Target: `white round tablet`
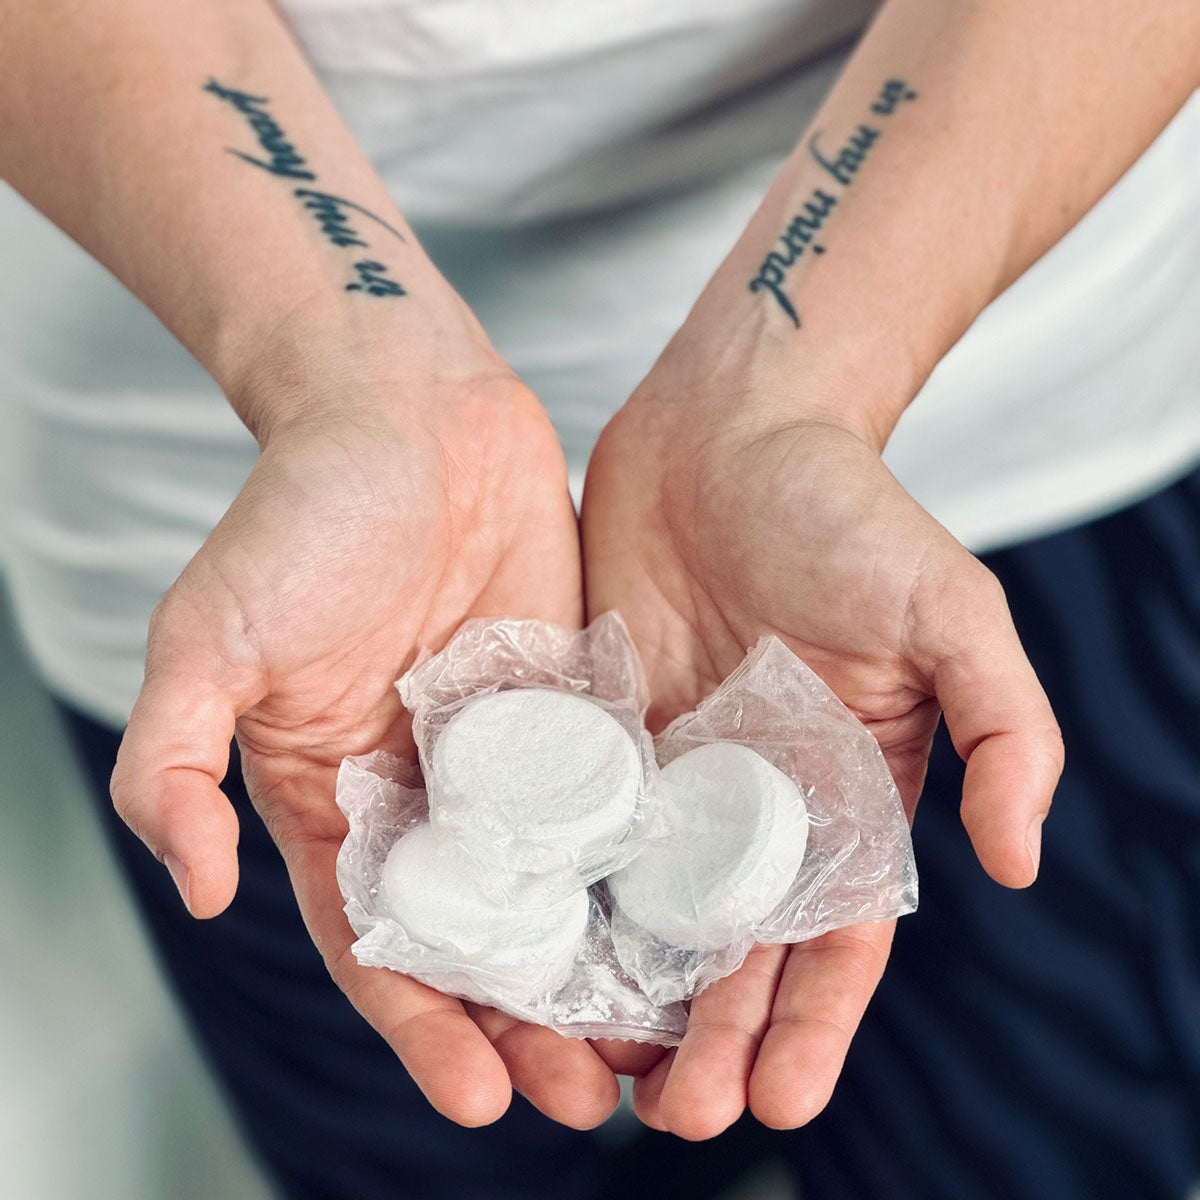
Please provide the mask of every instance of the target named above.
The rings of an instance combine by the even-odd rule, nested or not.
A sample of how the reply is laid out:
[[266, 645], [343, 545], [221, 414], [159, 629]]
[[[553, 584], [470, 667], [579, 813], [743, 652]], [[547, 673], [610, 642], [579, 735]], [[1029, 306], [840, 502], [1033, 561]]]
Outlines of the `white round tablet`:
[[538, 873], [566, 870], [624, 839], [631, 825], [641, 782], [641, 762], [635, 741], [610, 714], [594, 702], [572, 693], [542, 688], [504, 690], [470, 701], [450, 719], [435, 743], [427, 785], [433, 822], [454, 830], [476, 856], [515, 872]]
[[631, 921], [668, 943], [684, 950], [716, 951], [761, 922], [780, 904], [799, 871], [807, 843], [808, 815], [798, 785], [754, 751], [737, 743], [715, 742], [699, 746], [669, 763], [661, 772], [665, 813], [671, 832], [664, 840], [650, 843], [636, 860], [607, 879], [613, 900]]
[[491, 972], [515, 995], [530, 998], [555, 989], [571, 970], [586, 928], [589, 909], [588, 893], [581, 888], [556, 903], [540, 908], [520, 908], [496, 902], [485, 892], [474, 862], [458, 847], [439, 838], [427, 822], [406, 833], [392, 848], [382, 868], [381, 889], [386, 907], [412, 940], [440, 953], [457, 964]]

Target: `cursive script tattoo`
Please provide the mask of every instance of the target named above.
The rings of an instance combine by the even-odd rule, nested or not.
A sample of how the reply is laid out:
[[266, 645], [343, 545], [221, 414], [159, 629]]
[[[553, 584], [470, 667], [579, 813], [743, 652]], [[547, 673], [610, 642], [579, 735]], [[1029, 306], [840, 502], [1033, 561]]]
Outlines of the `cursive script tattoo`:
[[348, 223], [342, 210], [353, 209], [377, 223], [400, 240], [406, 240], [400, 232], [377, 215], [352, 201], [332, 194], [305, 189], [296, 189], [293, 195], [304, 200], [304, 207], [314, 212], [323, 232], [333, 244], [340, 246], [349, 245], [367, 246], [368, 242], [357, 240], [358, 236]]
[[[211, 78], [203, 88], [226, 102], [245, 117], [266, 156], [262, 159], [233, 148], [227, 148], [230, 154], [247, 163], [283, 178], [311, 182], [317, 181], [317, 175], [267, 110], [268, 98], [225, 87]], [[350, 211], [370, 219], [403, 243], [407, 240], [396, 228], [368, 209], [344, 197], [306, 187], [297, 187], [292, 194], [313, 217], [325, 239], [338, 248], [356, 247], [369, 248], [371, 243], [351, 222]], [[346, 291], [362, 291], [373, 296], [402, 296], [407, 294], [400, 284], [385, 275], [388, 269], [384, 263], [364, 259], [353, 264], [357, 273], [356, 280], [345, 285]]]
[[807, 143], [812, 158], [842, 186], [848, 186], [864, 160], [870, 147], [880, 137], [880, 131], [862, 123], [850, 137], [834, 158], [828, 158], [821, 153], [818, 144], [819, 133], [814, 133]]
[[[817, 255], [825, 253], [826, 246], [815, 240], [839, 202], [839, 191], [850, 187], [872, 147], [882, 134], [882, 128], [861, 122], [836, 152], [822, 150], [819, 140], [823, 135], [819, 130], [810, 135], [807, 145], [809, 155], [834, 182], [814, 190], [801, 211], [792, 218], [779, 237], [779, 246], [764, 257], [755, 276], [748, 282], [751, 293], [763, 291], [771, 295], [796, 328], [800, 328], [801, 320], [795, 305], [784, 289], [789, 269], [806, 253]], [[901, 102], [915, 100], [918, 95], [902, 79], [885, 81], [870, 110], [885, 117], [893, 114]]]
[[369, 294], [377, 296], [399, 296], [407, 294], [401, 285], [382, 274], [388, 269], [383, 263], [365, 260], [353, 263], [359, 274], [359, 281], [347, 284], [345, 290], [350, 291], [366, 290]]
[[204, 86], [206, 90], [232, 105], [236, 110], [244, 115], [263, 149], [269, 157], [265, 161], [236, 149], [229, 149], [229, 153], [270, 173], [288, 178], [313, 181], [317, 177], [306, 168], [305, 160], [286, 139], [282, 130], [266, 110], [267, 98], [224, 87], [211, 78]]
[[803, 212], [794, 217], [781, 236], [782, 250], [770, 252], [760, 265], [758, 273], [750, 283], [750, 292], [768, 289], [796, 327], [800, 325], [798, 313], [782, 287], [788, 269], [808, 250], [815, 254], [824, 254], [824, 246], [813, 240], [837, 203], [837, 198], [822, 189], [815, 189]]

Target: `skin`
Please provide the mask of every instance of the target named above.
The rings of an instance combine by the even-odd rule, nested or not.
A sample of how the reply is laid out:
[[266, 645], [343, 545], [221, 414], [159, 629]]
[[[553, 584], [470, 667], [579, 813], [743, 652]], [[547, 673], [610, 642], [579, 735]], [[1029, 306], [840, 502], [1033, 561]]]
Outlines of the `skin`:
[[193, 915], [209, 918], [225, 909], [237, 888], [237, 820], [217, 785], [227, 769], [229, 738], [237, 738], [251, 797], [283, 854], [307, 926], [335, 981], [402, 1059], [435, 1107], [466, 1126], [491, 1122], [506, 1109], [512, 1085], [561, 1122], [586, 1128], [605, 1118], [618, 1099], [614, 1075], [588, 1045], [451, 998], [398, 974], [357, 965], [333, 867], [347, 825], [331, 800], [341, 757], [380, 745], [411, 754], [408, 723], [393, 684], [419, 645], [440, 644], [465, 617], [518, 611], [568, 624], [578, 621], [581, 605], [576, 528], [556, 443], [540, 406], [512, 379], [481, 382], [473, 396], [449, 395], [422, 410], [439, 419], [338, 427], [337, 435], [306, 425], [274, 431], [236, 503], [162, 602], [151, 629], [145, 684], [125, 735], [113, 780], [113, 797], [124, 820], [170, 868]]
[[[891, 928], [861, 925], [790, 949], [757, 948], [740, 971], [698, 997], [679, 1051], [573, 1041], [354, 962], [333, 863], [345, 826], [333, 802], [335, 768], [343, 755], [408, 744], [394, 682], [421, 646], [439, 646], [466, 617], [501, 614], [577, 623], [583, 617], [580, 547], [560, 450], [545, 415], [429, 260], [269, 4], [247, 0], [0, 1], [1, 39], [22, 47], [0, 76], [0, 175], [122, 279], [207, 368], [263, 448], [244, 489], [159, 607], [149, 634], [146, 677], [112, 780], [117, 810], [168, 868], [197, 918], [222, 912], [237, 888], [236, 820], [218, 787], [237, 737], [252, 799], [283, 853], [306, 923], [336, 982], [398, 1054], [438, 1111], [467, 1126], [497, 1119], [516, 1087], [552, 1118], [582, 1128], [601, 1122], [618, 1100], [615, 1072], [638, 1075], [636, 1110], [648, 1124], [694, 1138], [714, 1135], [748, 1106], [770, 1126], [799, 1125], [823, 1105], [887, 954]], [[741, 239], [650, 376], [607, 428], [590, 467], [584, 515], [588, 610], [623, 612], [647, 661], [656, 724], [695, 703], [763, 632], [776, 632], [817, 670], [879, 737], [911, 813], [940, 709], [968, 765], [962, 815], [984, 866], [1002, 884], [1025, 886], [1037, 871], [1037, 832], [1062, 761], [1055, 723], [1021, 650], [994, 579], [895, 484], [877, 453], [927, 373], [994, 294], [1055, 242], [1142, 151], [1194, 85], [1191, 4], [931, 2], [889, 0], [814, 123], [834, 146], [863, 117], [885, 78], [910, 79], [919, 97], [895, 115], [827, 227], [828, 254], [803, 258], [784, 284], [803, 320], [799, 330], [746, 282], [821, 177], [801, 141]], [[371, 210], [397, 232], [354, 218], [404, 296], [347, 293], [352, 255], [330, 242], [280, 179], [225, 151], [258, 151], [243, 115], [202, 89], [207, 74], [261, 97], [324, 188]]]
[[[879, 740], [911, 819], [942, 705], [956, 746], [969, 761], [962, 816], [982, 861], [996, 879], [1013, 887], [1032, 883], [1037, 871], [1038, 832], [1063, 760], [1054, 716], [1021, 649], [996, 580], [898, 486], [870, 447], [848, 430], [819, 422], [722, 436], [700, 433], [672, 463], [681, 473], [667, 476], [654, 402], [640, 399], [607, 433], [593, 460], [586, 522], [590, 602], [596, 610], [620, 605], [641, 648], [657, 703], [655, 725], [692, 706], [735, 667], [760, 634], [775, 633], [826, 680]], [[710, 987], [693, 1002], [686, 1040], [639, 1081], [635, 1094], [638, 1115], [649, 1125], [695, 1139], [713, 1136], [739, 1117], [746, 1106], [765, 1124], [785, 1129], [805, 1122], [826, 1104], [853, 1033], [887, 962], [892, 922], [843, 929], [793, 947], [759, 946], [736, 974]], [[621, 485], [631, 469], [654, 481], [643, 490]]]
[[[996, 578], [906, 493], [879, 459], [890, 431], [931, 370], [984, 306], [1079, 218], [1187, 97], [1195, 82], [1195, 14], [1179, 6], [1151, 17], [1125, 6], [945, 5], [893, 0], [882, 11], [748, 226], [647, 378], [605, 430], [590, 462], [583, 513], [588, 610], [620, 609], [647, 664], [654, 729], [691, 707], [731, 671], [760, 636], [775, 633], [818, 673], [878, 739], [912, 820], [940, 716], [966, 766], [960, 814], [983, 869], [1005, 887], [1026, 887], [1037, 877], [1042, 827], [1064, 759], [1059, 728], [1021, 646]], [[758, 946], [740, 969], [693, 1000], [686, 1039], [637, 1080], [634, 1106], [645, 1124], [691, 1139], [711, 1138], [748, 1110], [768, 1127], [804, 1125], [828, 1103], [853, 1035], [887, 962], [894, 922], [848, 927], [792, 947]], [[882, 132], [820, 229], [821, 254], [799, 254], [781, 284], [800, 326], [770, 294], [747, 287], [793, 217], [830, 177], [807, 150], [811, 132], [835, 149], [865, 118]], [[891, 114], [876, 116], [870, 106], [887, 78], [903, 80], [914, 95]]]

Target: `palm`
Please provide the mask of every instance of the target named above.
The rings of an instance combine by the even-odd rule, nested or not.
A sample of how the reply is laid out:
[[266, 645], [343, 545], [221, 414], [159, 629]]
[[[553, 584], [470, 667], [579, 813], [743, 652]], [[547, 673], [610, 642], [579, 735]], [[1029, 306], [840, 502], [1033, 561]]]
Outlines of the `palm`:
[[[931, 685], [919, 667], [919, 611], [939, 605], [957, 578], [983, 569], [903, 492], [870, 449], [844, 430], [799, 425], [741, 441], [733, 437], [712, 439], [691, 461], [710, 481], [700, 490], [689, 479], [664, 481], [653, 515], [629, 513], [630, 527], [651, 531], [634, 557], [619, 553], [620, 535], [607, 523], [588, 539], [589, 569], [594, 574], [593, 609], [599, 588], [620, 590], [623, 611], [643, 646], [658, 723], [693, 705], [727, 675], [759, 636], [775, 633], [824, 678], [850, 708], [872, 728], [913, 792], [921, 781], [905, 751], [927, 743], [936, 720]], [[654, 592], [634, 585], [641, 572], [656, 578]], [[603, 476], [592, 475], [594, 488], [601, 489]], [[720, 465], [708, 470], [705, 457]]]
[[[589, 612], [620, 608], [643, 654], [654, 699], [651, 721], [658, 726], [697, 702], [733, 669], [760, 635], [776, 633], [819, 674], [876, 735], [912, 817], [943, 699], [964, 689], [947, 664], [951, 647], [971, 644], [975, 625], [992, 635], [1000, 598], [990, 575], [901, 489], [868, 446], [848, 431], [823, 424], [712, 431], [693, 421], [689, 433], [665, 406], [631, 405], [606, 431], [589, 471], [584, 520]], [[645, 1120], [688, 1136], [709, 1136], [736, 1118], [747, 1102], [770, 1125], [797, 1125], [824, 1106], [859, 1018], [886, 962], [893, 926], [889, 923], [848, 928], [792, 948], [757, 946], [741, 970], [695, 999], [684, 1045], [638, 1082], [638, 1107]], [[979, 844], [981, 858], [1005, 882], [1027, 882], [1029, 864], [1022, 847]], [[993, 717], [981, 711], [963, 721], [966, 742]]]
[[[152, 629], [146, 685], [130, 726], [113, 788], [129, 822], [154, 845], [191, 846], [188, 899], [197, 916], [222, 911], [236, 887], [236, 820], [214, 791], [235, 721], [249, 792], [285, 857], [305, 920], [337, 983], [394, 1048], [438, 1108], [466, 1124], [495, 1118], [508, 1102], [509, 1077], [537, 1103], [570, 1124], [592, 1124], [616, 1101], [613, 1075], [586, 1045], [456, 1001], [401, 976], [357, 965], [333, 869], [346, 824], [332, 801], [340, 759], [380, 746], [408, 749], [406, 718], [393, 684], [421, 646], [438, 647], [467, 616], [517, 614], [575, 624], [581, 615], [578, 539], [557, 442], [538, 405], [519, 388], [507, 386], [438, 427], [411, 421], [398, 428], [340, 423], [336, 436], [296, 429], [271, 440], [237, 500], [165, 600]], [[163, 830], [162, 809], [186, 794], [192, 827]]]
[[336, 767], [343, 756], [382, 746], [401, 752], [410, 748], [404, 711], [393, 684], [421, 646], [439, 647], [467, 616], [520, 614], [577, 623], [581, 609], [577, 534], [552, 435], [537, 413], [485, 429], [476, 424], [469, 439], [448, 446], [434, 434], [411, 426], [394, 439], [371, 433], [268, 448], [243, 493], [190, 571], [204, 572], [203, 586], [192, 587], [214, 610], [235, 612], [242, 625], [240, 656], [248, 664], [244, 707], [236, 731], [259, 804], [274, 819], [329, 823], [328, 792], [305, 788], [289, 805], [276, 799], [298, 772]]

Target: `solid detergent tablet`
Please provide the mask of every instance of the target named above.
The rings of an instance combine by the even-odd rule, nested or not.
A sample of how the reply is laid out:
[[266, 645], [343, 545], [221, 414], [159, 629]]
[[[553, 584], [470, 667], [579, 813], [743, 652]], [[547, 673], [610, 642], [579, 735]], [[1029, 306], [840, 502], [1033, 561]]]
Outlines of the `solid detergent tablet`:
[[493, 972], [504, 989], [531, 999], [558, 986], [570, 971], [586, 928], [589, 905], [588, 894], [582, 887], [559, 902], [540, 908], [519, 908], [495, 901], [485, 894], [474, 862], [458, 847], [439, 838], [428, 823], [415, 827], [392, 847], [382, 869], [381, 888], [387, 909], [412, 940], [444, 955], [459, 964]]
[[792, 780], [748, 747], [724, 741], [702, 745], [672, 761], [661, 772], [670, 837], [651, 843], [633, 863], [609, 877], [608, 884], [614, 901], [628, 918], [669, 944], [688, 950], [716, 950], [765, 919], [785, 896], [802, 863], [807, 840], [808, 816], [800, 790]]
[[547, 872], [565, 869], [620, 841], [628, 832], [637, 802], [642, 765], [635, 742], [611, 715], [595, 703], [569, 692], [534, 688], [508, 690], [483, 696], [465, 705], [446, 725], [435, 744], [427, 786], [434, 823], [454, 829], [476, 856], [517, 872]]

